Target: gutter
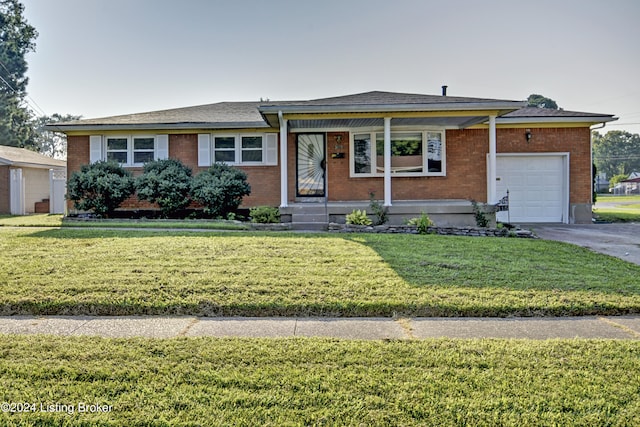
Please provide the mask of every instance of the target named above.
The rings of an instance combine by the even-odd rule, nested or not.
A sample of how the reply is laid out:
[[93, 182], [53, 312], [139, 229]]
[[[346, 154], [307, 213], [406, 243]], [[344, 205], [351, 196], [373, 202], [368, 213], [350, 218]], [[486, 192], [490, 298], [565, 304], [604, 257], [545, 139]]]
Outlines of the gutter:
[[297, 113], [301, 114], [310, 113], [331, 113], [358, 112], [362, 113], [375, 112], [385, 112], [430, 111], [460, 111], [493, 110], [506, 110], [503, 114], [514, 111], [526, 106], [526, 102], [516, 101], [511, 102], [495, 103], [488, 102], [468, 103], [464, 102], [452, 103], [422, 104], [373, 104], [369, 105], [365, 104], [351, 105], [319, 105], [313, 106], [303, 105], [281, 106], [276, 105], [272, 106], [259, 106], [258, 109], [262, 114], [275, 114], [280, 111], [284, 113]]
[[132, 124], [91, 124], [63, 125], [57, 124], [44, 126], [45, 130], [56, 132], [87, 131], [114, 130], [120, 131], [129, 130], [165, 130], [206, 129], [222, 130], [231, 129], [269, 129], [272, 127], [264, 122], [234, 122], [230, 123], [160, 123], [156, 124], [152, 123]]

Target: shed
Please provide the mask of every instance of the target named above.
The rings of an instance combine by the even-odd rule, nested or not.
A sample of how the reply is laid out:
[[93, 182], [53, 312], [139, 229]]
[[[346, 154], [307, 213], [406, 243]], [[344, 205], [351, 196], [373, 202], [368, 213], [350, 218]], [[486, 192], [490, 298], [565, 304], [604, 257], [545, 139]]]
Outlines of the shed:
[[26, 149], [0, 145], [0, 214], [6, 214], [21, 215], [35, 213], [64, 213], [65, 208], [66, 178], [66, 161], [52, 158]]

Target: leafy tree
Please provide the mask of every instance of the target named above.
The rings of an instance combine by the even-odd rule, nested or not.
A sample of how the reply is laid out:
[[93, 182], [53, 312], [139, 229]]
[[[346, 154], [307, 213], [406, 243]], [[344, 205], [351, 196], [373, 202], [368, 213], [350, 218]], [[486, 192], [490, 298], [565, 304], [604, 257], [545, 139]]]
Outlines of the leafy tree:
[[72, 200], [76, 209], [84, 211], [93, 210], [95, 214], [107, 217], [111, 216], [124, 200], [134, 193], [134, 180], [130, 172], [121, 167], [116, 161], [100, 161], [89, 165], [82, 165], [81, 170], [73, 173], [68, 181], [67, 190], [67, 199]]
[[61, 132], [56, 132], [44, 129], [45, 126], [57, 123], [78, 120], [81, 116], [53, 114], [52, 116], [42, 116], [33, 120], [33, 127], [35, 131], [35, 145], [40, 153], [52, 157], [62, 159], [66, 158], [67, 148], [67, 144], [66, 135]]
[[609, 187], [611, 188], [615, 187], [618, 183], [627, 179], [629, 175], [625, 174], [619, 174], [610, 178], [609, 183]]
[[35, 148], [35, 134], [30, 122], [31, 114], [24, 104], [28, 79], [25, 75], [27, 70], [26, 54], [35, 50], [35, 40], [38, 35], [34, 27], [28, 24], [23, 15], [24, 6], [16, 0], [0, 0], [0, 141], [6, 145], [30, 148]]
[[559, 107], [555, 101], [542, 95], [536, 94], [531, 94], [527, 99], [527, 106], [542, 108], [553, 109], [557, 110]]
[[229, 213], [237, 209], [242, 201], [243, 197], [250, 194], [251, 190], [250, 186], [247, 181], [247, 177], [244, 172], [231, 166], [220, 163], [217, 163], [208, 169], [195, 176], [192, 183], [192, 198], [204, 206], [204, 212], [214, 217], [224, 217]]
[[143, 174], [136, 179], [135, 184], [137, 195], [140, 200], [146, 200], [153, 203], [157, 203], [161, 208], [163, 217], [167, 217], [188, 206], [191, 201], [190, 197], [191, 187], [192, 173], [191, 169], [175, 159], [166, 159], [149, 162], [144, 165]]
[[610, 131], [603, 135], [598, 132], [593, 132], [593, 151], [594, 161], [599, 171], [606, 173], [607, 177], [611, 177], [622, 174], [628, 176], [631, 172], [640, 171], [640, 135], [622, 131], [615, 130]]

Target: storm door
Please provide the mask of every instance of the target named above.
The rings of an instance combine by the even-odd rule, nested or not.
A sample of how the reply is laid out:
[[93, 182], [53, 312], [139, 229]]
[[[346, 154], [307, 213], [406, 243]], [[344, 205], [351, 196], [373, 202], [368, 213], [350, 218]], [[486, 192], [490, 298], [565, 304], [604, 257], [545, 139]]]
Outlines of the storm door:
[[297, 191], [297, 197], [325, 197], [325, 170], [326, 166], [325, 155], [325, 134], [297, 134], [296, 155]]

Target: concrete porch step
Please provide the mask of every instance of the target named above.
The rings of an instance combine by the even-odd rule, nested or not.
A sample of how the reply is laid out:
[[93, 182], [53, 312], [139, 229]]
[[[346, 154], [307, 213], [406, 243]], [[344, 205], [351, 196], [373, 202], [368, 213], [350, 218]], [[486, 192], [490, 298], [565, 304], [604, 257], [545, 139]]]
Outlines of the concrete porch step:
[[302, 222], [305, 223], [328, 223], [327, 217], [325, 213], [319, 214], [298, 214], [294, 213], [292, 216], [292, 223]]
[[291, 222], [291, 230], [304, 231], [302, 230], [311, 231], [326, 231], [328, 228], [328, 224], [325, 222]]

